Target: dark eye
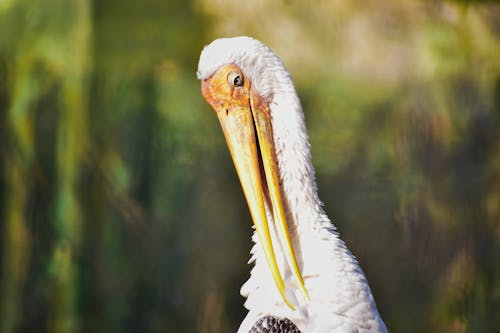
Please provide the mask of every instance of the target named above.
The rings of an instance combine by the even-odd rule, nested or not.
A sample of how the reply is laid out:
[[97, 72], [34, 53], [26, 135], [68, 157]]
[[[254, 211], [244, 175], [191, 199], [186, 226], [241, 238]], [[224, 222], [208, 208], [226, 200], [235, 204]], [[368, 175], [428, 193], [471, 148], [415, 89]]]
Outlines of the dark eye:
[[235, 86], [239, 86], [242, 85], [243, 81], [241, 77], [239, 75], [235, 77], [233, 81], [233, 83]]
[[228, 81], [231, 85], [236, 86], [242, 86], [243, 84], [243, 78], [240, 72], [237, 71], [233, 71], [229, 73], [228, 77]]

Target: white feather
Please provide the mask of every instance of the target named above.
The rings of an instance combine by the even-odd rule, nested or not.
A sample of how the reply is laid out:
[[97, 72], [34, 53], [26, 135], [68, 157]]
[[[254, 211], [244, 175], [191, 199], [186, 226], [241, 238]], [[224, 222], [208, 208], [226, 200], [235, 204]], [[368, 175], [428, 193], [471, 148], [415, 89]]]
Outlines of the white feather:
[[[302, 108], [290, 76], [279, 59], [267, 46], [250, 37], [236, 37], [216, 40], [204, 48], [201, 54], [197, 74], [200, 80], [209, 78], [220, 67], [227, 64], [237, 64], [253, 87], [269, 104], [271, 111], [274, 140], [278, 160], [285, 211], [291, 239], [311, 302], [305, 300], [296, 284], [283, 256], [275, 230], [270, 231], [276, 249], [278, 264], [286, 284], [289, 299], [296, 305], [296, 311], [291, 310], [283, 301], [275, 285], [257, 237], [254, 232], [251, 262], [255, 263], [249, 279], [241, 288], [241, 294], [247, 298], [245, 306], [249, 311], [238, 332], [247, 333], [260, 316], [267, 314], [289, 318], [304, 332], [388, 332], [380, 317], [366, 279], [356, 260], [339, 237], [333, 225], [324, 212], [317, 194], [317, 188]], [[272, 219], [268, 209], [268, 219]]]

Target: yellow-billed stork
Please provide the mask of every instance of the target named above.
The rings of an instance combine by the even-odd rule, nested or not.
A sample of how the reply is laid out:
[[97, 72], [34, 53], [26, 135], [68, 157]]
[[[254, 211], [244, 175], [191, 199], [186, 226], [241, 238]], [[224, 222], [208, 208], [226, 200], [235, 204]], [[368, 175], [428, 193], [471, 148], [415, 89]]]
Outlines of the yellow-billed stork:
[[267, 46], [250, 37], [220, 38], [205, 47], [200, 56], [197, 75], [201, 82], [202, 94], [217, 114], [243, 189], [255, 227], [251, 261], [255, 263], [249, 279], [241, 288], [241, 293], [246, 299], [245, 306], [249, 311], [238, 332], [386, 332], [386, 327], [379, 314], [365, 276], [356, 259], [347, 248], [323, 210], [318, 195], [302, 107], [289, 74], [280, 60]]

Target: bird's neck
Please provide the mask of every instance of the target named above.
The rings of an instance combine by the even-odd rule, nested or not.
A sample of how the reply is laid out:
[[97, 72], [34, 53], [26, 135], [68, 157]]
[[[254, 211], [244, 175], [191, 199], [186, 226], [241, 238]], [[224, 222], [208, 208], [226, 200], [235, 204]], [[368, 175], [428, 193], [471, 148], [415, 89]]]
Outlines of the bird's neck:
[[328, 220], [323, 211], [321, 202], [318, 196], [314, 170], [311, 160], [310, 146], [307, 134], [304, 117], [299, 100], [294, 90], [284, 94], [275, 96], [271, 105], [273, 118], [273, 132], [280, 175], [281, 187], [288, 224], [291, 233], [300, 235], [304, 230], [315, 229]]
[[[383, 323], [379, 317], [365, 277], [356, 260], [339, 237], [330, 221], [324, 212], [318, 196], [314, 172], [311, 161], [310, 147], [306, 131], [304, 118], [298, 98], [294, 90], [282, 98], [276, 95], [271, 106], [274, 141], [280, 174], [281, 188], [286, 217], [291, 240], [311, 301], [307, 301], [302, 295], [296, 283], [283, 255], [283, 250], [277, 252], [277, 260], [286, 285], [287, 296], [296, 307], [297, 311], [291, 310], [282, 300], [274, 283], [256, 234], [253, 238], [255, 244], [251, 261], [255, 262], [250, 278], [242, 287], [241, 294], [247, 298], [245, 305], [250, 311], [238, 332], [246, 332], [261, 314], [270, 313], [276, 316], [290, 319], [305, 331], [333, 331], [335, 323], [354, 316], [351, 323], [357, 323], [352, 310], [356, 307], [374, 313], [374, 331], [383, 331]], [[273, 245], [279, 249], [280, 244], [275, 230], [270, 228]], [[325, 320], [318, 322], [308, 319], [320, 317]], [[356, 324], [352, 324], [351, 331], [355, 331]], [[268, 215], [271, 220], [273, 216], [268, 210]], [[345, 298], [346, 293], [351, 296]]]

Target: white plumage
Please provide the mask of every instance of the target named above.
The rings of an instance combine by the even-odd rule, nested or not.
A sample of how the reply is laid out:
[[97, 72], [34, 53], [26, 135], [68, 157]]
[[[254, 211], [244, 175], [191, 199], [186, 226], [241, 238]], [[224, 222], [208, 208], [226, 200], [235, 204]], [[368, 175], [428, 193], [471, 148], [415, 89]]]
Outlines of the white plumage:
[[[246, 298], [245, 307], [250, 311], [237, 332], [247, 332], [260, 317], [267, 314], [288, 318], [295, 323], [302, 332], [387, 332], [386, 327], [380, 317], [366, 279], [355, 258], [346, 247], [322, 208], [322, 204], [318, 197], [314, 171], [311, 161], [310, 150], [302, 108], [290, 76], [277, 56], [261, 42], [249, 37], [236, 37], [216, 40], [204, 48], [200, 57], [197, 75], [200, 80], [209, 79], [222, 65], [233, 64], [238, 66], [257, 92], [270, 106], [275, 146], [285, 213], [291, 239], [310, 299], [305, 299], [286, 264], [275, 230], [271, 229], [271, 236], [276, 247], [277, 261], [286, 285], [288, 299], [297, 307], [293, 310], [285, 304], [274, 283], [258, 239], [254, 233], [251, 261], [254, 265], [249, 280], [241, 287], [241, 294]], [[267, 207], [268, 219], [273, 220]]]

